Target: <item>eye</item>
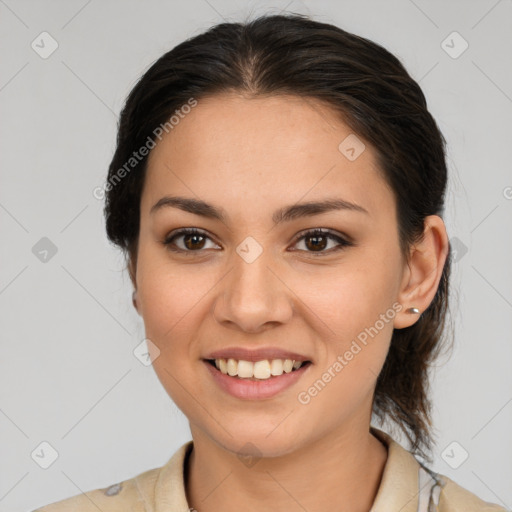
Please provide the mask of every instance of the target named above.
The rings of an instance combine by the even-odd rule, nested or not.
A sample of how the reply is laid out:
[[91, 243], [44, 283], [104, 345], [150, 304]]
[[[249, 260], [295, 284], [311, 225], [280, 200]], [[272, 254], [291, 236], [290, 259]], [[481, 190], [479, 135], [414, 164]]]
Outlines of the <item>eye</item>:
[[[302, 251], [312, 253], [314, 256], [328, 254], [342, 249], [354, 245], [354, 243], [342, 237], [327, 230], [319, 229], [314, 229], [304, 233], [296, 239], [295, 245], [303, 241], [305, 249], [298, 249]], [[184, 228], [170, 234], [162, 243], [169, 249], [174, 252], [185, 253], [201, 252], [205, 248], [206, 241], [211, 239], [207, 234], [195, 228]], [[337, 243], [327, 251], [325, 249], [329, 245], [329, 241]], [[174, 241], [182, 239], [182, 246]], [[218, 247], [216, 243], [213, 245]]]
[[[194, 228], [185, 228], [173, 233], [172, 233], [164, 240], [163, 244], [171, 251], [184, 253], [197, 252], [205, 247], [205, 240], [212, 240], [204, 233]], [[183, 238], [184, 247], [181, 247], [173, 241]]]
[[[306, 247], [305, 251], [313, 254], [314, 256], [328, 254], [338, 251], [346, 247], [353, 246], [354, 243], [339, 236], [327, 230], [315, 229], [304, 233], [298, 238], [296, 243], [304, 241], [304, 247]], [[338, 243], [336, 245], [328, 250], [324, 250], [328, 245], [330, 240]]]

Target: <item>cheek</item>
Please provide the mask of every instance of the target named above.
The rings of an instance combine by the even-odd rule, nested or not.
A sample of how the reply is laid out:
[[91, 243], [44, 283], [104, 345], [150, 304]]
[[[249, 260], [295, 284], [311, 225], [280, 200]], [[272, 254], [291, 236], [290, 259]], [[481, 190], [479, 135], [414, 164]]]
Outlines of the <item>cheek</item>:
[[329, 372], [320, 378], [325, 383], [329, 382], [330, 391], [324, 394], [324, 398], [346, 401], [356, 400], [373, 386], [386, 358], [393, 329], [393, 320], [396, 313], [392, 306], [394, 297], [393, 272], [375, 265], [371, 268], [367, 267], [334, 272], [319, 279], [305, 281], [314, 282], [316, 286], [299, 288], [299, 282], [294, 289], [307, 306], [307, 310], [315, 313], [309, 317], [314, 324], [310, 324], [322, 341], [318, 373]]
[[349, 337], [354, 337], [366, 328], [374, 324], [392, 305], [395, 295], [396, 277], [391, 269], [372, 265], [348, 266], [344, 268], [336, 268], [329, 272], [298, 278], [291, 287], [301, 300], [310, 310], [309, 316], [314, 313], [325, 331], [328, 338], [333, 339], [345, 340]]
[[[309, 378], [304, 381], [297, 398], [300, 410], [308, 417], [323, 417], [326, 428], [347, 420], [366, 404], [370, 404], [377, 378], [386, 359], [393, 330], [393, 320], [395, 313], [390, 295], [379, 292], [382, 282], [378, 282], [374, 272], [355, 272], [351, 274], [330, 279], [323, 289], [309, 295], [306, 302], [309, 308], [320, 317], [320, 321], [315, 320], [315, 329], [319, 335], [321, 351], [319, 363]], [[330, 411], [328, 415], [324, 414], [326, 410]]]
[[[192, 270], [184, 271], [177, 266], [170, 265], [157, 256], [145, 255], [139, 259], [137, 271], [138, 294], [141, 305], [141, 313], [145, 328], [145, 334], [155, 346], [152, 356], [155, 371], [162, 373], [165, 369], [172, 373], [186, 368], [183, 362], [197, 355], [193, 353], [194, 345], [190, 343], [194, 335], [194, 326], [200, 321], [199, 317], [202, 313], [205, 295], [211, 287], [201, 274]], [[153, 358], [153, 354], [159, 357]]]
[[195, 387], [196, 373], [200, 356], [198, 344], [196, 342], [198, 329], [207, 313], [205, 309], [208, 298], [208, 292], [214, 285], [203, 272], [193, 271], [191, 266], [187, 272], [170, 267], [163, 269], [161, 265], [160, 268], [147, 269], [141, 268], [141, 285], [139, 291], [143, 307], [143, 318], [146, 336], [155, 346], [149, 350], [153, 368], [163, 387], [178, 407], [188, 415], [195, 412], [191, 408], [191, 395]]
[[184, 331], [192, 332], [191, 327], [196, 322], [208, 298], [208, 293], [215, 284], [213, 274], [200, 265], [188, 264], [172, 265], [164, 254], [152, 254], [141, 254], [137, 271], [138, 292], [142, 306], [142, 312], [147, 334], [151, 333], [155, 339], [155, 343], [165, 345], [181, 339]]

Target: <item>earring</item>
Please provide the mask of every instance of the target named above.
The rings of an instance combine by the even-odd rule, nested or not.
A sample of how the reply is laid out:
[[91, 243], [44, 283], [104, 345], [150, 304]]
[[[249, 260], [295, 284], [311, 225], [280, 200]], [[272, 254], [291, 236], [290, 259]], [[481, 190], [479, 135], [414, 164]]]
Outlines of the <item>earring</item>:
[[132, 296], [132, 302], [135, 309], [137, 309], [136, 300], [136, 291], [133, 291]]
[[406, 310], [407, 313], [415, 314], [419, 314], [420, 313], [419, 309], [415, 308], [416, 307], [412, 307]]

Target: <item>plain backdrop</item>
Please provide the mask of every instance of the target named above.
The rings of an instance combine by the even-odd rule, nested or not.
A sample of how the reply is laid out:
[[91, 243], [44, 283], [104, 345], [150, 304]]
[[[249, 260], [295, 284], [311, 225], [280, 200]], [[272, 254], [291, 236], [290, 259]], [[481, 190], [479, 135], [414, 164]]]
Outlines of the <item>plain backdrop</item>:
[[52, 1], [0, 0], [1, 75], [0, 80], [1, 179], [0, 196], [1, 254], [0, 279], [1, 350], [0, 363], [0, 511], [23, 512], [92, 489], [104, 487], [166, 463], [177, 448], [191, 438], [187, 420], [163, 390], [151, 366], [144, 366], [132, 353], [145, 337], [142, 320], [132, 308], [130, 279], [124, 271], [121, 253], [107, 243], [101, 202], [93, 196], [94, 188], [103, 185], [115, 142], [117, 117], [127, 94], [145, 69], [171, 47], [219, 22], [284, 10], [307, 14], [378, 42], [396, 55], [422, 87], [431, 110], [447, 140], [450, 178], [445, 220], [456, 254], [452, 282], [452, 315], [455, 328], [455, 346], [451, 357], [441, 359], [431, 382], [437, 440], [433, 469], [446, 475], [484, 499], [512, 507], [512, 240], [511, 122], [512, 118], [512, 2], [508, 0], [448, 1], [442, 0], [244, 2], [232, 0], [148, 1], [80, 0]]

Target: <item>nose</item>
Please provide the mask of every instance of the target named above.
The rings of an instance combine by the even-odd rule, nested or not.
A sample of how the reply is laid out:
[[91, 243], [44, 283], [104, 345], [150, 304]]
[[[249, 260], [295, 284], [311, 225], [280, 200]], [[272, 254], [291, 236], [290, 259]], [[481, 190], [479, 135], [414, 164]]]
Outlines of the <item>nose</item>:
[[287, 286], [279, 271], [274, 269], [270, 258], [264, 251], [256, 260], [249, 263], [235, 253], [233, 259], [233, 265], [232, 269], [219, 284], [220, 288], [219, 294], [213, 306], [213, 313], [216, 320], [227, 327], [234, 328], [247, 332], [256, 333], [289, 322], [293, 315], [293, 294]]

